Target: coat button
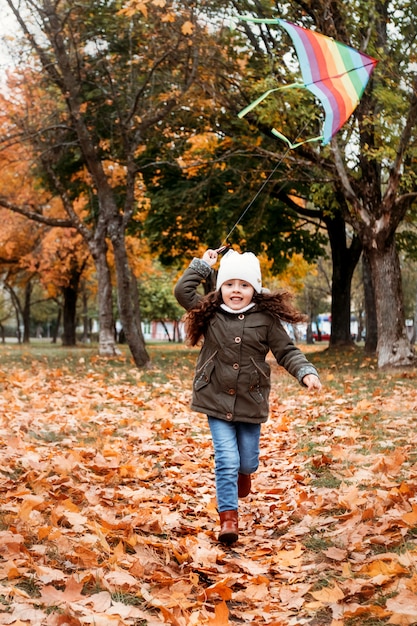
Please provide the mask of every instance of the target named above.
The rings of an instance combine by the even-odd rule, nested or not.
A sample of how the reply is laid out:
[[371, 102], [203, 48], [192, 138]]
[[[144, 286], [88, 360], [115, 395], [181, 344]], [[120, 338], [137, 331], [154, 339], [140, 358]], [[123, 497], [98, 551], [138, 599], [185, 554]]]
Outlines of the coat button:
[[231, 421], [233, 417], [232, 412], [231, 414], [230, 412], [226, 414], [226, 420]]
[[235, 362], [237, 363], [234, 363], [232, 367], [234, 368], [232, 369], [238, 370], [240, 366], [239, 367], [239, 363]]
[[239, 320], [243, 320], [245, 317], [245, 315], [243, 314], [239, 314], [238, 317]]
[[235, 337], [235, 343], [239, 344], [241, 341], [241, 337]]
[[228, 390], [228, 394], [231, 395], [235, 395], [236, 392], [235, 389], [231, 388]]

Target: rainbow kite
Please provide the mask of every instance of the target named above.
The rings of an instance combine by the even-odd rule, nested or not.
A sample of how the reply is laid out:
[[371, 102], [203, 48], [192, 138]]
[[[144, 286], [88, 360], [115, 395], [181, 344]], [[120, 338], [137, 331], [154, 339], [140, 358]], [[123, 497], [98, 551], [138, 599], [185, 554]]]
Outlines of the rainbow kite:
[[270, 94], [276, 91], [289, 88], [306, 88], [318, 98], [323, 106], [325, 114], [325, 118], [322, 135], [308, 140], [293, 144], [277, 130], [273, 128], [272, 133], [287, 142], [291, 149], [308, 142], [320, 140], [325, 146], [344, 124], [353, 112], [360, 100], [370, 77], [378, 61], [371, 57], [331, 38], [281, 19], [239, 18], [258, 23], [280, 24], [287, 32], [293, 43], [299, 60], [303, 83], [295, 83], [281, 87], [270, 89], [240, 112], [238, 116], [242, 118]]

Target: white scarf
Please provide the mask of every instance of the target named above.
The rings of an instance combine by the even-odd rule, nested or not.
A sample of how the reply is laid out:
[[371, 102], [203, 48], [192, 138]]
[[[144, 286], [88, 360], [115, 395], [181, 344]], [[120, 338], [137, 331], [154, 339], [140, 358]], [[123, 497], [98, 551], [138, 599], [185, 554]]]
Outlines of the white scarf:
[[219, 305], [222, 309], [229, 313], [236, 314], [240, 314], [245, 312], [252, 308], [255, 304], [253, 301], [246, 306], [238, 310], [236, 310], [232, 309], [223, 303]]

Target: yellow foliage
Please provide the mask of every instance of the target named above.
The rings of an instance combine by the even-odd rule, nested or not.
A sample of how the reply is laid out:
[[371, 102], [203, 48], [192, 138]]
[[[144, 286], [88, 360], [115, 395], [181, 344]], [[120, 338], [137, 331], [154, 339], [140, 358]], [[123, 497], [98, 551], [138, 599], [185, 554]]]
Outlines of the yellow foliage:
[[206, 132], [190, 137], [188, 141], [189, 147], [178, 160], [179, 165], [186, 170], [187, 176], [191, 178], [197, 174], [200, 168], [206, 165], [207, 155], [213, 153], [218, 143], [218, 138], [214, 132]]
[[151, 253], [147, 241], [141, 238], [130, 236], [126, 236], [126, 245], [132, 269], [136, 277], [146, 276], [148, 277], [155, 273], [155, 270], [153, 264], [155, 257]]
[[294, 254], [292, 257], [290, 262], [286, 269], [279, 275], [279, 282], [281, 286], [286, 288], [295, 293], [299, 292], [303, 289], [305, 282], [307, 276], [312, 273], [317, 274], [316, 266], [309, 263], [305, 260], [301, 254]]
[[175, 15], [171, 12], [168, 12], [161, 18], [162, 22], [174, 22], [176, 18], [175, 19]]
[[139, 12], [146, 18], [148, 15], [148, 10], [146, 5], [149, 0], [142, 0], [140, 1], [136, 0], [132, 0], [126, 4], [118, 13], [119, 15], [123, 15], [127, 17], [131, 17]]
[[192, 23], [193, 22], [188, 21], [185, 21], [181, 28], [182, 33], [185, 35], [190, 35], [193, 33], [194, 27]]
[[288, 196], [290, 200], [292, 200], [293, 203], [300, 207], [305, 207], [307, 203], [305, 199], [299, 196], [298, 196], [290, 194]]
[[126, 167], [119, 164], [118, 162], [110, 160], [104, 160], [103, 163], [104, 170], [109, 182], [112, 186], [116, 186], [123, 185], [126, 180]]

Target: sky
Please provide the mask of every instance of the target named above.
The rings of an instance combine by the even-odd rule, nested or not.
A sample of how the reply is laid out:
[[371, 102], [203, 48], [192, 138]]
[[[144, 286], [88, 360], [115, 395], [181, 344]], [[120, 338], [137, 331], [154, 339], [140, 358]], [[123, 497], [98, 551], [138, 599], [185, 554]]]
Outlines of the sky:
[[8, 53], [6, 41], [8, 37], [13, 36], [13, 34], [19, 32], [18, 27], [14, 18], [10, 13], [10, 10], [5, 5], [4, 0], [0, 0], [0, 14], [1, 12], [0, 28], [0, 82], [4, 83], [4, 74], [6, 70], [12, 66], [12, 59]]

